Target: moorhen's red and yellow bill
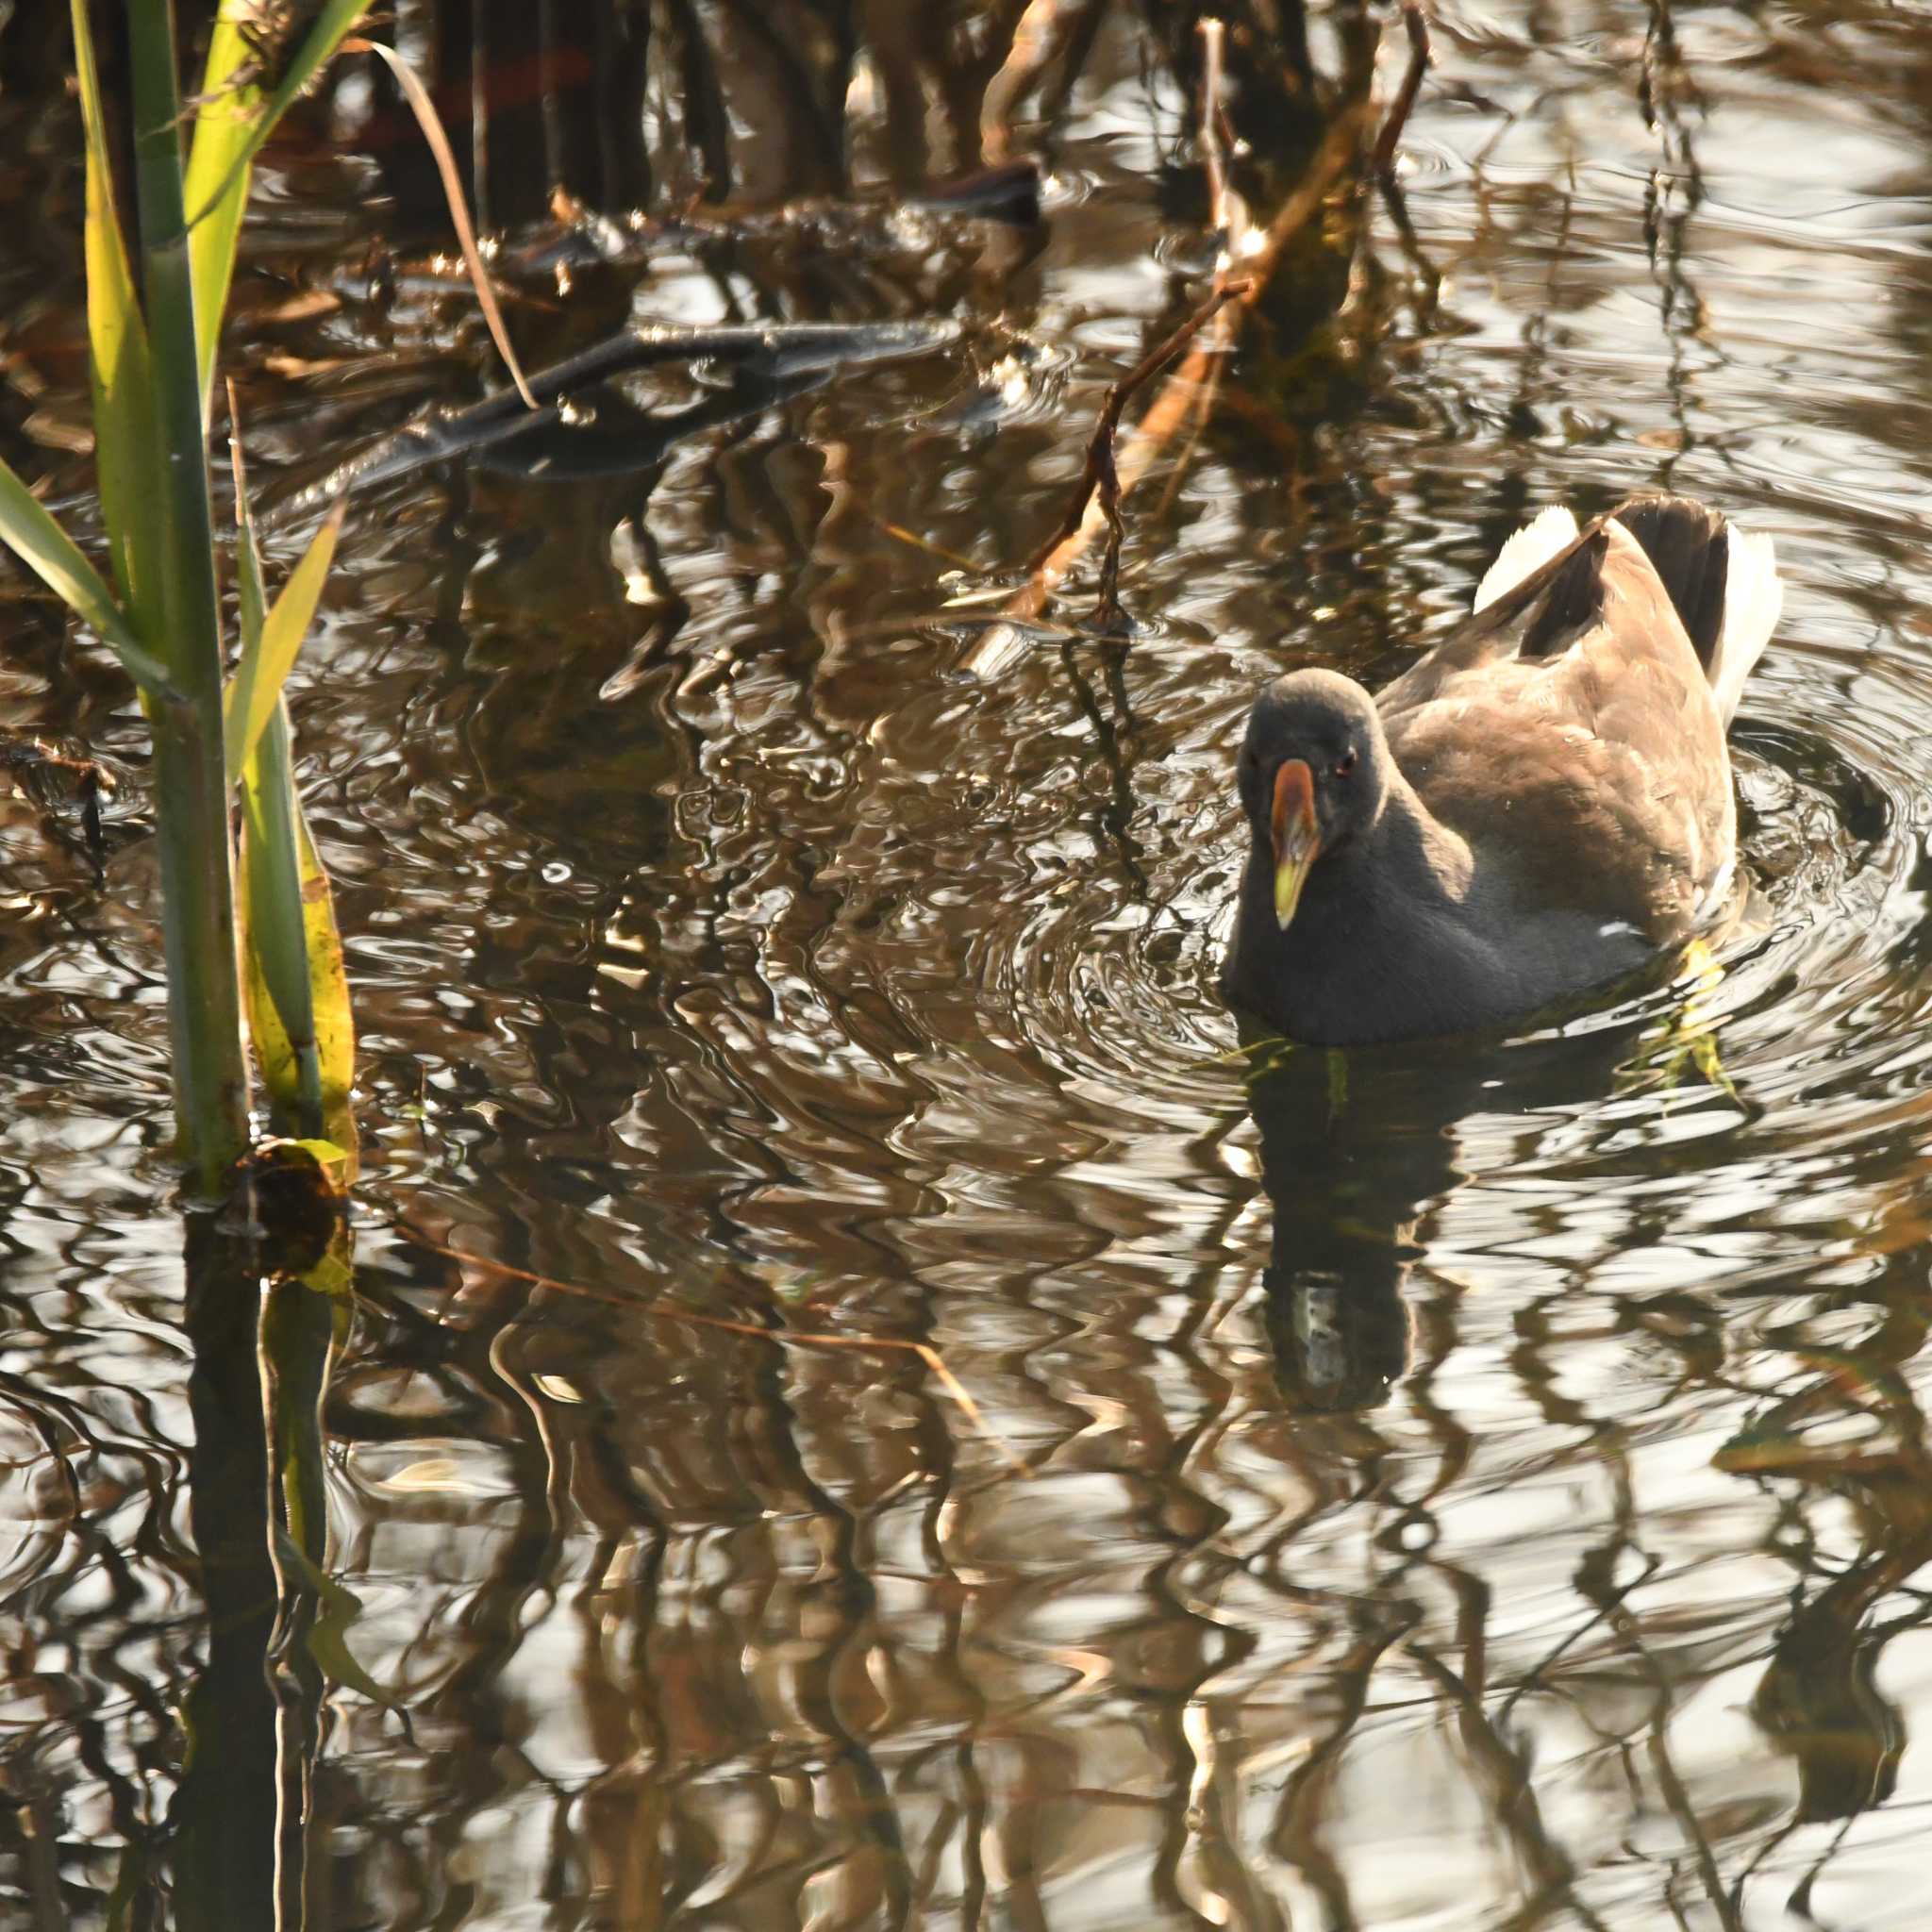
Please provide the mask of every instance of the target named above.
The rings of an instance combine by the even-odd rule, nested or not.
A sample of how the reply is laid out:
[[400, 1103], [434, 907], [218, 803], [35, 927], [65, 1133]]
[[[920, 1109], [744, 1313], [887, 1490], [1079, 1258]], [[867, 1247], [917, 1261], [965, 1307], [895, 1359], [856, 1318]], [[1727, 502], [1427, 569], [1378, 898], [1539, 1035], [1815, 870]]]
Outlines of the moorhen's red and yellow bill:
[[1772, 545], [1687, 497], [1638, 496], [1580, 530], [1568, 509], [1548, 510], [1510, 540], [1481, 584], [1473, 618], [1376, 697], [1337, 673], [1307, 669], [1274, 681], [1257, 698], [1239, 760], [1240, 791], [1253, 837], [1222, 989], [1227, 999], [1303, 1041], [1341, 1046], [1440, 1034], [1507, 1023], [1628, 974], [1660, 948], [1688, 939], [1726, 902], [1735, 867], [1736, 810], [1725, 735], [1746, 677], [1776, 626], [1783, 594]]

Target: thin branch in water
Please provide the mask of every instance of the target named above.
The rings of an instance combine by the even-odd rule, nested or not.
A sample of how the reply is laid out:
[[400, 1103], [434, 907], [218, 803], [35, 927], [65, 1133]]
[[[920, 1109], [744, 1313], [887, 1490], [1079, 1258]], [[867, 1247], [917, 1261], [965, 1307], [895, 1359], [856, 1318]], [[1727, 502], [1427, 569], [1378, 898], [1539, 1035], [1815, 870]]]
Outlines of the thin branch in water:
[[[1229, 188], [1225, 156], [1234, 143], [1223, 97], [1225, 26], [1218, 18], [1208, 18], [1199, 24], [1203, 53], [1199, 141], [1208, 185], [1210, 227], [1221, 242], [1217, 285], [1248, 252], [1253, 226], [1244, 200]], [[1170, 468], [1168, 480], [1154, 516], [1164, 521], [1181, 486], [1194, 449], [1217, 401], [1225, 360], [1217, 357], [1207, 366], [1205, 378], [1188, 391], [1184, 442]]]
[[1410, 49], [1408, 67], [1376, 142], [1372, 159], [1373, 172], [1385, 179], [1392, 177], [1398, 142], [1418, 97], [1425, 75], [1431, 61], [1431, 43], [1426, 15], [1419, 0], [1403, 0], [1402, 16]]
[[1415, 272], [1420, 285], [1414, 306], [1418, 328], [1427, 329], [1440, 299], [1442, 276], [1424, 250], [1415, 230], [1400, 183], [1392, 169], [1378, 175], [1378, 188], [1404, 254]]
[[1025, 565], [1029, 575], [1041, 573], [1059, 549], [1079, 532], [1097, 489], [1109, 533], [1108, 564], [1103, 576], [1102, 605], [1111, 608], [1122, 530], [1119, 505], [1122, 487], [1116, 459], [1115, 438], [1124, 405], [1139, 389], [1175, 359], [1206, 324], [1229, 301], [1247, 292], [1249, 283], [1236, 280], [1218, 288], [1207, 302], [1108, 391], [1089, 444], [1082, 476], [1061, 523]]
[[977, 1431], [1020, 1477], [1031, 1476], [1029, 1468], [993, 1431], [976, 1402], [932, 1345], [902, 1339], [867, 1336], [841, 1336], [767, 1327], [608, 1292], [536, 1273], [437, 1242], [409, 1222], [398, 1220], [396, 1229], [426, 1250], [467, 1266], [581, 1299], [591, 1300], [655, 1319], [705, 1327], [782, 1346], [866, 1349], [908, 1353], [918, 1357], [956, 1402]]

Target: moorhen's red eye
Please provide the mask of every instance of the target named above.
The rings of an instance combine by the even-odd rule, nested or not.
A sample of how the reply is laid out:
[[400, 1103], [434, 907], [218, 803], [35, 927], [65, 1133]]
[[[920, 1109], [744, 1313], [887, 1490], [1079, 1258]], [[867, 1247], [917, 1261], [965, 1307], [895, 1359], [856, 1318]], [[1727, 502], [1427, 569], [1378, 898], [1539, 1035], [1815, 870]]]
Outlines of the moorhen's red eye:
[[1344, 751], [1332, 767], [1337, 777], [1346, 777], [1354, 769], [1357, 761], [1357, 752], [1352, 747]]

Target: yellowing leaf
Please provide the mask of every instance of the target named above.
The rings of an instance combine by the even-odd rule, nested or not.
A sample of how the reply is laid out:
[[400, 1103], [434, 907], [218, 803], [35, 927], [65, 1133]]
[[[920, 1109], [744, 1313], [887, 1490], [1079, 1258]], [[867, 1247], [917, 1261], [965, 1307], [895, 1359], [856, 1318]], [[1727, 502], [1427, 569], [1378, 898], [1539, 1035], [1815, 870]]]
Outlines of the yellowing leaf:
[[337, 501], [252, 638], [249, 620], [258, 611], [262, 595], [252, 529], [244, 512], [242, 521], [242, 537], [243, 648], [225, 697], [225, 747], [229, 783], [238, 783], [274, 711], [320, 599], [346, 509], [346, 499]]
[[277, 1110], [311, 1138], [325, 1137], [344, 1151], [353, 1179], [357, 1138], [349, 1100], [354, 1073], [353, 1015], [332, 896], [294, 790], [285, 711], [277, 703], [244, 775], [242, 891], [244, 1006], [264, 1079]]
[[245, 69], [252, 56], [242, 29], [253, 11], [254, 0], [223, 0], [209, 43], [184, 182], [184, 205], [192, 219], [189, 240], [194, 305], [197, 361], [205, 412], [250, 182], [242, 158], [264, 114], [259, 88], [236, 84], [235, 75]]
[[190, 223], [191, 269], [196, 317], [196, 349], [204, 412], [208, 408], [221, 318], [225, 312], [255, 158], [285, 112], [332, 56], [364, 12], [369, 0], [328, 0], [287, 66], [274, 96], [265, 98], [258, 85], [236, 85], [236, 75], [245, 70], [250, 52], [240, 29], [258, 11], [255, 0], [223, 0], [205, 69], [201, 101], [184, 182], [184, 201]]

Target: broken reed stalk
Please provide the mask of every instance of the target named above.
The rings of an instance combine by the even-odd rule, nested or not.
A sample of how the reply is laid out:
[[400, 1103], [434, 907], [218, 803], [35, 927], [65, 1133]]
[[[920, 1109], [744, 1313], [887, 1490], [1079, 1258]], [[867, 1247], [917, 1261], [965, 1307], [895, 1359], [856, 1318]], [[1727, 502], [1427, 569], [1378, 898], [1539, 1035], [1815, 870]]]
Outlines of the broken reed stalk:
[[1374, 173], [1385, 180], [1392, 176], [1398, 142], [1415, 104], [1431, 59], [1431, 45], [1427, 18], [1419, 0], [1403, 0], [1402, 16], [1411, 56], [1396, 96], [1375, 143], [1371, 164]]
[[403, 89], [436, 163], [466, 266], [494, 342], [525, 408], [534, 411], [539, 408], [513, 348], [471, 223], [455, 158], [434, 103], [410, 63], [380, 42], [356, 37], [342, 42], [342, 51], [372, 53], [385, 61]]
[[[1288, 244], [1314, 214], [1358, 155], [1365, 110], [1360, 107], [1344, 109], [1333, 124], [1297, 189], [1241, 263], [1241, 278], [1226, 284], [1228, 297], [1206, 317], [1214, 326], [1195, 333], [1190, 349], [1140, 419], [1116, 457], [1119, 494], [1124, 497], [1144, 477], [1192, 408], [1197, 391], [1218, 358], [1231, 345], [1240, 320], [1255, 305]], [[1107, 520], [1083, 488], [1080, 516], [1062, 519], [1061, 531], [1029, 564], [1031, 581], [1006, 606], [1008, 615], [1024, 621], [1037, 616], [1050, 594], [1080, 558]]]
[[863, 1336], [849, 1337], [774, 1328], [642, 1301], [539, 1274], [437, 1242], [409, 1222], [398, 1220], [396, 1229], [426, 1250], [465, 1266], [656, 1319], [708, 1328], [782, 1346], [886, 1350], [915, 1355], [947, 1391], [979, 1433], [1019, 1476], [1030, 1476], [1030, 1470], [994, 1433], [978, 1405], [933, 1346], [902, 1339]]

